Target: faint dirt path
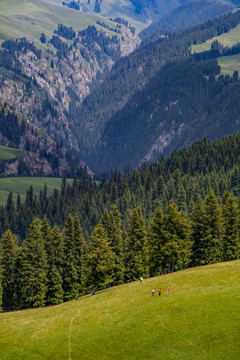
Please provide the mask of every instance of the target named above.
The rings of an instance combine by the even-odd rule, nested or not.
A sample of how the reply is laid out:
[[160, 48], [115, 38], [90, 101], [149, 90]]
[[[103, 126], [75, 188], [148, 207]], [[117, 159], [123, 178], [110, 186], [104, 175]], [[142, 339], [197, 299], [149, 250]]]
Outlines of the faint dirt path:
[[67, 360], [72, 360], [72, 327], [74, 319], [79, 315], [79, 309], [77, 312], [72, 318], [70, 322], [69, 331], [69, 359]]

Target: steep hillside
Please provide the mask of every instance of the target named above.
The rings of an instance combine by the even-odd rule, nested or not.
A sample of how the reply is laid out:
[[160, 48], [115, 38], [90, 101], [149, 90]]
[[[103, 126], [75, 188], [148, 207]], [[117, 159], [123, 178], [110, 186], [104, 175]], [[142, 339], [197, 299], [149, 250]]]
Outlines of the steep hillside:
[[[240, 20], [240, 11], [220, 18], [170, 36], [169, 38], [151, 38], [145, 42], [132, 54], [116, 63], [112, 70], [101, 85], [92, 91], [82, 104], [79, 114], [80, 121], [76, 124], [76, 129], [85, 161], [90, 162], [94, 167], [96, 163], [99, 171], [100, 164], [104, 161], [104, 167], [107, 168], [130, 164], [137, 166], [151, 150], [152, 145], [154, 149], [155, 136], [160, 130], [154, 128], [154, 119], [151, 123], [154, 136], [146, 141], [144, 126], [136, 126], [135, 137], [133, 138], [132, 151], [130, 151], [130, 139], [126, 125], [130, 118], [130, 112], [132, 125], [134, 129], [134, 122], [138, 125], [140, 111], [144, 108], [149, 118], [156, 107], [145, 95], [150, 93], [154, 97], [158, 90], [155, 84], [150, 90], [151, 77], [153, 84], [157, 73], [167, 63], [178, 59], [191, 57], [191, 49], [194, 44], [199, 44], [218, 35], [225, 36], [238, 27]], [[135, 113], [134, 106], [137, 97], [141, 97], [141, 104]], [[99, 156], [98, 161], [93, 158], [96, 144], [99, 144], [96, 152]], [[178, 66], [170, 76], [174, 80], [180, 67]], [[192, 99], [185, 105], [189, 114], [192, 110], [190, 106]], [[141, 144], [137, 150], [141, 155], [135, 153], [135, 144]], [[123, 157], [126, 142], [129, 151]], [[173, 97], [169, 102], [176, 101], [178, 94]], [[168, 94], [170, 88], [166, 88], [163, 93]], [[118, 146], [122, 147], [118, 154]], [[164, 87], [164, 82], [158, 86]], [[143, 89], [143, 95], [138, 90]], [[159, 101], [165, 101], [160, 96]], [[117, 140], [118, 145], [112, 145]], [[118, 158], [117, 162], [110, 160]], [[138, 156], [138, 161], [132, 159]], [[108, 153], [108, 147], [111, 143], [110, 149]], [[154, 160], [153, 156], [147, 157]], [[177, 92], [177, 88], [171, 89]], [[128, 112], [130, 106], [132, 111]], [[169, 111], [169, 122], [171, 116]], [[106, 160], [105, 155], [110, 161]], [[147, 122], [147, 116], [144, 121]], [[145, 86], [148, 90], [144, 90]]]
[[138, 38], [133, 27], [126, 22], [122, 23], [120, 19], [111, 21], [65, 7], [56, 0], [36, 0], [21, 1], [14, 0], [10, 8], [6, 0], [1, 6], [1, 14], [0, 37], [2, 41], [2, 48], [0, 52], [0, 99], [15, 107], [18, 112], [28, 117], [31, 123], [40, 128], [55, 142], [64, 144], [64, 147], [79, 154], [79, 145], [71, 127], [75, 123], [81, 101], [90, 93], [90, 88], [97, 85], [111, 68], [116, 60], [134, 50], [138, 42]]
[[[116, 166], [123, 169], [127, 159], [129, 167], [136, 167], [146, 162], [158, 159], [161, 154], [169, 155], [173, 150], [188, 146], [193, 142], [204, 137], [214, 139], [239, 131], [239, 101], [240, 87], [237, 80], [220, 78], [216, 81], [214, 75], [218, 75], [220, 70], [216, 61], [211, 61], [192, 64], [188, 62], [175, 63], [167, 65], [145, 86], [143, 90], [135, 94], [122, 110], [116, 113], [111, 119], [106, 126], [97, 149], [97, 156], [91, 157], [90, 165], [98, 170], [110, 168]], [[209, 81], [206, 76], [210, 76]]]
[[[136, 282], [103, 291], [92, 297], [88, 296], [60, 305], [41, 309], [29, 310], [0, 314], [0, 357], [4, 359], [22, 359], [27, 360], [40, 358], [51, 359], [108, 359], [112, 358], [127, 359], [151, 359], [162, 358], [166, 360], [175, 359], [186, 359], [207, 360], [228, 359], [237, 360], [239, 356], [239, 346], [238, 335], [240, 330], [239, 323], [239, 291], [240, 261], [234, 261], [187, 270], [168, 275], [143, 280], [142, 284]], [[151, 297], [152, 288], [162, 289], [162, 295]], [[171, 293], [166, 295], [167, 286], [171, 286]]]
[[53, 176], [74, 175], [75, 172], [79, 172], [85, 165], [75, 156], [66, 149], [62, 143], [57, 143], [42, 131], [34, 125], [32, 125], [28, 119], [15, 111], [15, 110], [5, 103], [3, 105], [0, 101], [0, 144], [2, 145], [0, 153], [0, 176], [27, 175], [35, 176], [38, 175]]
[[229, 12], [233, 10], [234, 6], [232, 4], [223, 2], [215, 1], [193, 1], [178, 7], [155, 22], [145, 29], [140, 33], [140, 37], [143, 38], [152, 34], [156, 31], [165, 32], [173, 31], [192, 26], [202, 23], [210, 19], [213, 19], [219, 16]]

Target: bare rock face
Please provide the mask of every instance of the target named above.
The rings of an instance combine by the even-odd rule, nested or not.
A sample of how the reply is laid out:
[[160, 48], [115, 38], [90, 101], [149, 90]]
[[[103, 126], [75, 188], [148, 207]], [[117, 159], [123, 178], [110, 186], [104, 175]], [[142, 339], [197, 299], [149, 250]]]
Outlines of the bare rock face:
[[74, 125], [82, 120], [78, 118], [78, 110], [82, 102], [90, 92], [92, 87], [102, 80], [106, 73], [110, 70], [117, 59], [128, 54], [135, 49], [139, 41], [138, 36], [127, 27], [121, 26], [121, 36], [115, 35], [111, 38], [100, 32], [95, 27], [91, 27], [78, 33], [72, 41], [71, 46], [63, 37], [54, 35], [48, 44], [48, 51], [39, 50], [27, 39], [21, 39], [17, 41], [8, 41], [5, 45], [5, 53], [11, 60], [9, 67], [9, 73], [14, 74], [17, 67], [17, 74], [0, 78], [0, 98], [16, 108], [22, 114], [27, 116], [31, 123], [42, 129], [56, 142], [62, 142], [66, 148], [79, 152], [79, 146]]

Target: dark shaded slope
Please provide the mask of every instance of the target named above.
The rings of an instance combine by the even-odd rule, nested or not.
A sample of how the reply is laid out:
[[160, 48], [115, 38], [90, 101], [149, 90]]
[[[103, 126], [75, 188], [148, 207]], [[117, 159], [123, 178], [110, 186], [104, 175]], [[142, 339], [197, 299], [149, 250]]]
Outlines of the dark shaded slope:
[[96, 152], [98, 156], [91, 156], [90, 165], [96, 170], [112, 168], [117, 167], [123, 169], [124, 166], [136, 167], [145, 162], [158, 159], [160, 154], [169, 155], [173, 150], [188, 146], [195, 141], [204, 138], [216, 139], [228, 134], [232, 134], [240, 129], [240, 104], [240, 86], [239, 82], [228, 77], [216, 80], [214, 76], [220, 71], [216, 60], [211, 60], [199, 63], [181, 62], [166, 65], [147, 85], [143, 90], [134, 95], [124, 108], [113, 116], [105, 128]]
[[196, 1], [188, 3], [178, 7], [163, 17], [157, 22], [152, 24], [140, 33], [140, 37], [143, 38], [151, 35], [156, 31], [164, 32], [168, 31], [172, 31], [193, 26], [227, 13], [233, 10], [235, 8], [230, 4], [228, 4], [217, 1], [204, 1]]

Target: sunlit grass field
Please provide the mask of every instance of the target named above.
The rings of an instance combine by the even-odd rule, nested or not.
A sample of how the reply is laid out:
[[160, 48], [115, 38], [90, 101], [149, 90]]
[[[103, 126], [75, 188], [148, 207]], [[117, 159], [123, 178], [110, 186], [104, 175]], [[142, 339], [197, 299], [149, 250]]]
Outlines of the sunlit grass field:
[[[92, 297], [88, 296], [57, 306], [39, 309], [0, 314], [0, 359], [22, 359], [26, 360], [43, 359], [109, 359], [140, 360], [153, 359], [176, 360], [183, 359], [200, 360], [232, 360], [240, 358], [240, 343], [239, 339], [240, 329], [240, 261], [234, 261], [186, 270], [167, 275], [144, 280], [141, 285], [138, 281], [106, 290]], [[155, 296], [150, 296], [153, 288], [157, 291]], [[157, 290], [161, 287], [162, 295], [158, 297]], [[167, 286], [171, 286], [171, 293], [167, 295]]]
[[[52, 193], [55, 187], [56, 188], [60, 189], [62, 180], [61, 178], [34, 177], [11, 177], [7, 178], [0, 178], [0, 205], [5, 205], [10, 191], [14, 192], [13, 193], [13, 199], [16, 201], [18, 193], [20, 195], [22, 200], [24, 200], [26, 195], [26, 191], [28, 190], [31, 185], [33, 186], [34, 194], [39, 194], [40, 190], [43, 190], [45, 183], [47, 184], [48, 195]], [[66, 180], [71, 183], [72, 182], [71, 178]]]
[[236, 71], [240, 72], [240, 55], [233, 55], [231, 56], [227, 56], [221, 57], [217, 59], [219, 64], [221, 68], [221, 74], [225, 75], [230, 74], [228, 75], [233, 75], [234, 71]]
[[222, 35], [214, 37], [211, 39], [201, 44], [196, 45], [192, 45], [191, 49], [192, 53], [197, 53], [210, 50], [212, 42], [216, 40], [224, 46], [228, 46], [231, 47], [235, 44], [239, 42], [240, 42], [240, 23], [239, 25], [232, 29], [230, 32], [222, 34]]
[[0, 145], [0, 161], [3, 160], [10, 160], [18, 157], [19, 158], [23, 156], [26, 152], [26, 151], [19, 149], [11, 148], [4, 146]]
[[[100, 16], [80, 12], [62, 5], [62, 1], [58, 0], [0, 0], [0, 44], [5, 40], [13, 38], [27, 37], [35, 41], [36, 44], [40, 47], [45, 47], [39, 40], [42, 32], [46, 34], [48, 40], [52, 37], [54, 30], [57, 29], [58, 24], [63, 24], [66, 26], [72, 26], [76, 32], [86, 28], [90, 25], [94, 25], [100, 28], [96, 23]], [[104, 22], [115, 28], [116, 24], [104, 18]], [[117, 34], [106, 29], [102, 29], [112, 36]]]

